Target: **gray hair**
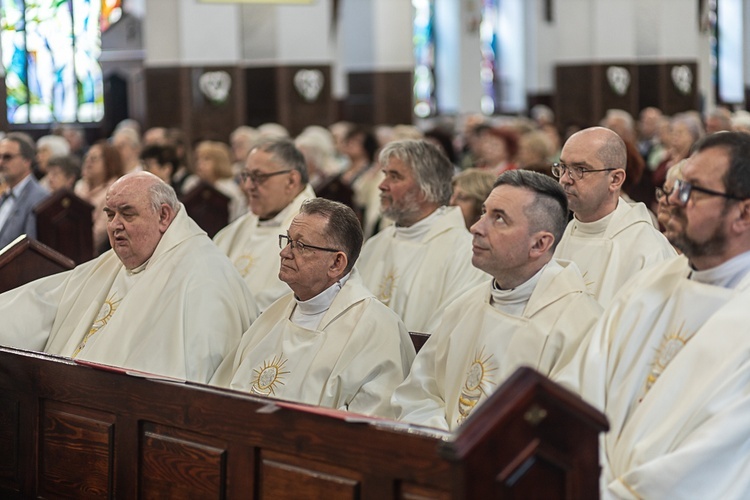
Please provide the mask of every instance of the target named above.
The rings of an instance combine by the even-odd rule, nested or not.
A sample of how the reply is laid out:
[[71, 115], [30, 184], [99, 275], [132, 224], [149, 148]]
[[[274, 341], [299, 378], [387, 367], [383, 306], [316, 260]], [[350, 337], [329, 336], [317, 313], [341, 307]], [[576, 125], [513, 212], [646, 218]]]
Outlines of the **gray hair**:
[[546, 175], [526, 170], [510, 170], [500, 175], [495, 182], [494, 187], [505, 185], [526, 189], [533, 192], [535, 196], [533, 201], [529, 206], [525, 206], [531, 232], [548, 231], [554, 235], [554, 242], [550, 251], [554, 251], [562, 237], [568, 222], [568, 202], [565, 192], [558, 182]]
[[453, 166], [443, 152], [436, 146], [424, 140], [402, 140], [389, 143], [381, 151], [379, 157], [379, 164], [384, 167], [391, 158], [396, 158], [411, 168], [415, 176], [416, 181], [425, 197], [426, 201], [443, 205], [448, 205], [452, 192]]
[[50, 152], [51, 156], [64, 156], [70, 154], [70, 146], [67, 140], [61, 136], [57, 135], [46, 135], [39, 138], [36, 143], [37, 149], [48, 148]]
[[2, 140], [9, 140], [19, 144], [19, 154], [25, 159], [34, 162], [36, 154], [36, 149], [34, 141], [28, 134], [21, 132], [11, 132], [5, 135]]
[[322, 198], [314, 198], [306, 201], [301, 205], [300, 214], [319, 215], [327, 219], [326, 234], [332, 241], [335, 246], [343, 249], [348, 261], [345, 273], [350, 272], [359, 256], [363, 242], [363, 233], [360, 222], [351, 208], [341, 203]]
[[167, 204], [175, 213], [179, 211], [180, 207], [180, 203], [175, 192], [174, 188], [160, 179], [156, 178], [156, 180], [149, 186], [148, 191], [151, 207], [154, 213], [158, 213], [162, 205], [163, 204]]
[[259, 150], [271, 154], [276, 161], [286, 168], [295, 170], [300, 173], [302, 185], [308, 184], [308, 175], [306, 163], [304, 157], [291, 140], [286, 138], [263, 138], [256, 143], [251, 150]]

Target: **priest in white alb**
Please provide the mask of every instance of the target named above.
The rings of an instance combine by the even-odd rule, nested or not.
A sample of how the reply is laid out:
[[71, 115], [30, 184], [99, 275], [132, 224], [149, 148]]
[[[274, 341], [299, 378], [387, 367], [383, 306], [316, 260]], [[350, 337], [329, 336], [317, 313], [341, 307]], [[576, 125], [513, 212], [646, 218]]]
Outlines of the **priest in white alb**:
[[408, 332], [396, 314], [381, 303], [363, 285], [354, 265], [360, 252], [363, 238], [361, 226], [352, 209], [342, 204], [324, 199], [313, 199], [304, 203], [287, 231], [277, 237], [281, 250], [279, 276], [293, 291], [271, 305], [244, 335], [241, 344], [220, 366], [211, 383], [256, 394], [376, 416], [393, 417], [389, 401], [394, 389], [407, 375], [415, 354]]
[[587, 292], [582, 278], [575, 264], [553, 260], [554, 248], [567, 223], [567, 202], [564, 192], [554, 180], [535, 172], [516, 170], [502, 173], [484, 204], [484, 215], [470, 228], [473, 235], [473, 264], [493, 277], [462, 295], [447, 307], [440, 325], [417, 355], [408, 378], [393, 394], [392, 403], [400, 419], [413, 423], [454, 431], [508, 377], [520, 366], [530, 366], [545, 375], [551, 375], [573, 358], [587, 330], [598, 318], [602, 308]]
[[364, 282], [373, 293], [401, 317], [409, 331], [433, 333], [446, 306], [468, 289], [486, 279], [487, 275], [471, 265], [471, 236], [467, 230], [460, 209], [447, 206], [452, 192], [453, 165], [437, 147], [423, 140], [404, 140], [390, 143], [384, 147], [379, 156], [379, 163], [386, 177], [379, 185], [382, 215], [395, 221], [395, 225], [386, 228], [365, 242], [359, 266]]
[[288, 292], [288, 286], [278, 278], [278, 234], [285, 232], [304, 201], [315, 197], [314, 191], [308, 183], [308, 175], [304, 157], [289, 139], [265, 139], [253, 146], [245, 162], [245, 168], [240, 174], [242, 187], [249, 201], [250, 211], [220, 231], [214, 238], [216, 245], [229, 257], [245, 280], [262, 312], [273, 302]]
[[241, 335], [257, 316], [257, 308], [247, 287], [230, 262], [187, 214], [171, 187], [150, 173], [140, 172], [124, 176], [109, 188], [106, 200], [107, 229], [112, 249], [96, 259], [82, 264], [70, 271], [46, 277], [0, 295], [0, 315], [3, 327], [0, 331], [0, 344], [29, 349], [191, 381], [208, 382], [224, 357], [239, 343]]
[[750, 135], [728, 132], [711, 135], [697, 145], [697, 152], [688, 160], [666, 201], [669, 217], [665, 225], [667, 238], [685, 254], [638, 274], [604, 312], [577, 357], [554, 378], [606, 413], [611, 429], [602, 442], [602, 497], [607, 498], [708, 498], [737, 499], [750, 498], [750, 336], [746, 331], [750, 316]]
[[666, 239], [655, 227], [650, 214], [643, 203], [628, 204], [620, 195], [622, 185], [625, 179], [627, 155], [624, 141], [612, 130], [601, 127], [593, 127], [575, 133], [567, 140], [562, 149], [560, 162], [553, 165], [552, 170], [567, 194], [569, 205], [574, 217], [568, 225], [555, 253], [555, 258], [573, 261], [578, 265], [590, 291], [605, 308], [625, 282], [640, 270], [676, 255], [674, 250]]

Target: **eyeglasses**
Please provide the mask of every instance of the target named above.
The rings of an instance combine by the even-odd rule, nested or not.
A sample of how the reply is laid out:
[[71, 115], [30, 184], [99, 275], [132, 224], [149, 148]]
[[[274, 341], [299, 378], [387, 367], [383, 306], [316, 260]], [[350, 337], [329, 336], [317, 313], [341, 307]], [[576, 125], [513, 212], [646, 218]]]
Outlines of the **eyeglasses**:
[[655, 195], [656, 201], [660, 203], [663, 202], [666, 204], [670, 204], [668, 200], [670, 195], [671, 195], [672, 191], [667, 191], [661, 188], [656, 187], [655, 191]]
[[287, 169], [270, 173], [260, 173], [256, 171], [246, 171], [240, 172], [239, 177], [241, 182], [243, 183], [249, 180], [258, 185], [262, 184], [269, 178], [278, 175], [288, 173], [292, 171], [291, 169]]
[[601, 172], [617, 170], [616, 168], [594, 169], [587, 169], [580, 167], [559, 162], [560, 163], [553, 163], [551, 169], [553, 175], [557, 178], [562, 178], [566, 171], [568, 172], [570, 178], [574, 180], [582, 180], [585, 173]]
[[683, 205], [687, 204], [693, 191], [701, 192], [702, 193], [713, 196], [719, 196], [728, 199], [736, 200], [740, 201], [744, 199], [736, 196], [711, 190], [696, 186], [686, 181], [680, 179], [676, 179], [674, 185], [673, 192], [677, 191], [677, 200]]
[[21, 156], [21, 154], [11, 154], [8, 153], [0, 155], [0, 160], [5, 161], [10, 161], [15, 158], [19, 156]]
[[309, 244], [305, 244], [297, 240], [292, 240], [289, 236], [285, 235], [279, 235], [279, 248], [284, 249], [287, 245], [291, 245], [292, 250], [297, 249], [300, 253], [304, 253], [308, 249], [312, 249], [324, 251], [329, 252], [339, 252], [339, 250], [329, 248], [314, 246]]

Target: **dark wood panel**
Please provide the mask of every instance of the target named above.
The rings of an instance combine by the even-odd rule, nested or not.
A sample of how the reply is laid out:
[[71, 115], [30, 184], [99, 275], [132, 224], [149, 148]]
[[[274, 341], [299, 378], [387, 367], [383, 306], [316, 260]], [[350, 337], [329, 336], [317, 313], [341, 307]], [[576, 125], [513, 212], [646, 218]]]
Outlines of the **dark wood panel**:
[[92, 214], [94, 207], [68, 190], [59, 190], [51, 195], [34, 208], [37, 219], [37, 238], [42, 243], [70, 258], [77, 264], [90, 260], [94, 257], [92, 226]]
[[229, 198], [214, 187], [206, 183], [202, 182], [180, 198], [185, 207], [188, 214], [211, 238], [220, 230], [228, 224], [229, 218]]
[[261, 460], [260, 483], [260, 498], [271, 500], [284, 499], [295, 500], [301, 498], [316, 498], [330, 500], [353, 500], [359, 498], [361, 493], [360, 487], [362, 476], [354, 471], [324, 463], [301, 460], [294, 456], [270, 451], [262, 453]]
[[184, 113], [189, 113], [189, 108], [186, 104], [186, 88], [188, 69], [177, 67], [152, 67], [144, 69], [144, 74], [146, 93], [145, 99], [146, 105], [147, 128], [156, 126], [184, 128], [186, 123]]
[[271, 122], [280, 122], [280, 117], [277, 102], [279, 98], [279, 93], [277, 85], [277, 76], [275, 67], [255, 67], [245, 69], [245, 89], [246, 111], [246, 121], [248, 125], [256, 127], [264, 123]]
[[[226, 66], [210, 67], [192, 67], [189, 71], [189, 80], [190, 103], [189, 107], [191, 136], [193, 141], [204, 140], [220, 141], [228, 143], [231, 132], [238, 126], [244, 124], [244, 117], [242, 113], [244, 101], [244, 72], [239, 68]], [[201, 78], [219, 75], [228, 78], [229, 84], [228, 92], [224, 100], [212, 100], [201, 88]], [[213, 80], [219, 81], [219, 77]]]
[[20, 488], [19, 481], [19, 436], [20, 430], [19, 426], [20, 406], [20, 402], [14, 397], [1, 396], [0, 399], [0, 450], [4, 450], [0, 455], [0, 484], [4, 484], [16, 488]]
[[224, 486], [226, 481], [226, 443], [195, 434], [150, 423], [144, 423], [141, 439], [140, 497], [145, 499], [182, 498], [225, 498]]
[[670, 115], [680, 112], [700, 109], [698, 86], [698, 68], [697, 63], [690, 61], [671, 61], [667, 62], [639, 65], [640, 74], [639, 79], [639, 110], [649, 106], [655, 106], [662, 110], [665, 114]]
[[[279, 122], [288, 128], [291, 135], [297, 135], [302, 132], [304, 128], [310, 125], [328, 126], [332, 121], [331, 74], [330, 66], [316, 65], [312, 66], [281, 66], [276, 71], [278, 86], [277, 102]], [[318, 89], [317, 85], [320, 85], [317, 97], [310, 93], [308, 98], [304, 98], [305, 87], [311, 91]], [[322, 82], [318, 83], [318, 77], [322, 78]]]
[[449, 493], [418, 485], [402, 482], [400, 485], [400, 490], [398, 496], [399, 499], [406, 500], [449, 500], [451, 497]]
[[506, 470], [508, 494], [500, 492], [502, 498], [534, 497], [557, 486], [554, 497], [595, 498], [598, 491], [598, 433], [607, 426], [602, 415], [531, 369], [520, 369], [487, 400], [453, 436], [346, 413], [293, 404], [205, 386], [146, 379], [113, 370], [81, 366], [68, 359], [0, 348], [0, 400], [21, 401], [18, 418], [0, 419], [0, 437], [17, 434], [20, 486], [0, 482], [0, 496], [21, 498], [93, 496], [127, 498], [150, 497], [303, 498], [308, 491], [313, 498], [491, 498], [499, 493], [498, 477]]
[[24, 236], [0, 253], [0, 293], [4, 292], [43, 277], [71, 269], [76, 265], [71, 259], [37, 241]]
[[[595, 125], [601, 120], [608, 109], [616, 108], [625, 110], [636, 116], [638, 111], [638, 67], [634, 64], [613, 62], [575, 65], [560, 65], [555, 68], [556, 92], [554, 100], [557, 124], [562, 129], [572, 126], [583, 128]], [[608, 77], [608, 72], [612, 72], [612, 78]]]
[[112, 482], [114, 423], [116, 418], [112, 414], [53, 401], [48, 401], [43, 404], [41, 418], [39, 491], [42, 496], [53, 497], [84, 498], [104, 498], [112, 492]]
[[410, 71], [402, 72], [357, 72], [348, 74], [349, 94], [344, 105], [344, 119], [358, 123], [378, 125], [379, 124], [410, 124], [413, 120], [413, 98], [412, 93], [413, 77]]

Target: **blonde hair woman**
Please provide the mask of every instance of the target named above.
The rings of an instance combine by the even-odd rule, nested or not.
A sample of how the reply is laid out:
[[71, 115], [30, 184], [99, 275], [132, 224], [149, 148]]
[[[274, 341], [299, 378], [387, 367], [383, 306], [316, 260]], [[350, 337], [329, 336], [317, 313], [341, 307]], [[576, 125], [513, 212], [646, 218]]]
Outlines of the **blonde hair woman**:
[[195, 174], [186, 179], [183, 189], [186, 193], [192, 190], [201, 182], [211, 185], [224, 194], [230, 199], [229, 206], [229, 223], [247, 212], [247, 200], [239, 185], [234, 181], [231, 157], [231, 151], [228, 145], [218, 141], [201, 141], [195, 149]]
[[488, 195], [492, 191], [496, 176], [489, 171], [470, 168], [456, 175], [452, 180], [453, 192], [449, 204], [452, 206], [459, 206], [462, 212], [468, 230], [474, 223], [478, 221], [482, 213], [482, 206]]

